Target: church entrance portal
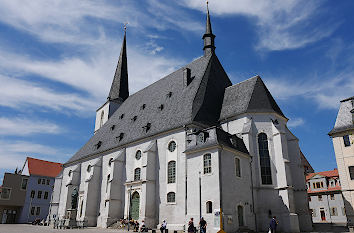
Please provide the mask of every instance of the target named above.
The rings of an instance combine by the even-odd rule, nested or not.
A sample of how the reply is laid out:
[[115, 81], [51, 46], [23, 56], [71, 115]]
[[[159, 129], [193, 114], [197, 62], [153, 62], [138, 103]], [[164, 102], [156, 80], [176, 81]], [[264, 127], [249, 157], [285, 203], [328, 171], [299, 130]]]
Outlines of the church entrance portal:
[[139, 218], [139, 210], [140, 200], [140, 196], [138, 192], [134, 192], [132, 196], [131, 203], [131, 218], [135, 220], [138, 220]]

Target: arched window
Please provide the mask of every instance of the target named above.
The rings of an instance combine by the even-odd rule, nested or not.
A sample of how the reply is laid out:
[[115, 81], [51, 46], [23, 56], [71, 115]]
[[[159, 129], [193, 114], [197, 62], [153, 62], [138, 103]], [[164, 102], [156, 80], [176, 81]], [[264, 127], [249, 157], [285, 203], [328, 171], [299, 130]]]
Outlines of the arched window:
[[176, 161], [172, 161], [168, 162], [168, 183], [175, 183], [176, 181]]
[[167, 202], [170, 203], [174, 203], [175, 201], [175, 193], [173, 192], [169, 192], [167, 195]]
[[207, 201], [206, 204], [206, 213], [212, 213], [212, 202], [211, 201]]
[[239, 158], [235, 158], [235, 171], [236, 177], [241, 177], [241, 163]]
[[175, 151], [176, 147], [176, 142], [175, 141], [171, 141], [168, 146], [168, 150], [171, 152]]
[[100, 122], [100, 126], [101, 128], [103, 124], [104, 112], [104, 111], [101, 112]]
[[237, 207], [238, 218], [238, 222], [240, 227], [243, 226], [244, 226], [244, 217], [243, 217], [244, 215], [243, 210], [243, 206], [239, 205]]
[[270, 158], [269, 154], [268, 145], [267, 135], [264, 133], [260, 133], [258, 136], [259, 154], [260, 158], [261, 176], [262, 184], [272, 184], [272, 178], [270, 162]]
[[134, 181], [136, 181], [140, 180], [141, 169], [140, 168], [136, 168], [134, 171]]
[[203, 157], [204, 173], [204, 174], [208, 174], [212, 172], [211, 161], [211, 154], [205, 154]]
[[107, 192], [110, 180], [110, 173], [107, 177], [106, 186], [106, 194]]

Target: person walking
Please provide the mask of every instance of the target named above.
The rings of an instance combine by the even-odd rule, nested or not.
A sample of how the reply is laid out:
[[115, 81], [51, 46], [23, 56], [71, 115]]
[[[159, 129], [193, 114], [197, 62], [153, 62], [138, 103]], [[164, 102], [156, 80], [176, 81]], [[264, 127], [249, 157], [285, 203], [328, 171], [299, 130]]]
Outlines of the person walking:
[[276, 220], [276, 216], [273, 216], [273, 217], [270, 223], [270, 229], [271, 233], [276, 233], [276, 230], [278, 223]]
[[206, 233], [207, 222], [205, 221], [203, 217], [201, 217], [201, 219], [199, 223], [200, 231], [200, 233]]
[[194, 225], [193, 218], [191, 218], [188, 224], [188, 233], [192, 233], [196, 232], [196, 229]]
[[167, 226], [167, 224], [166, 220], [163, 220], [163, 221], [160, 228], [161, 233], [162, 233], [166, 230]]

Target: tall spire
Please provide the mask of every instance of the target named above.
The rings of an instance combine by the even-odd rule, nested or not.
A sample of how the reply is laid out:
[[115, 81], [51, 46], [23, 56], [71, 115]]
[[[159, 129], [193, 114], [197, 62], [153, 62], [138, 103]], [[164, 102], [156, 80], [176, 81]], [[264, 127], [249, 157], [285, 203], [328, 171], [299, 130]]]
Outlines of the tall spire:
[[208, 4], [208, 0], [207, 3], [207, 14], [206, 27], [206, 31], [204, 35], [203, 34], [204, 46], [203, 48], [204, 52], [204, 56], [215, 53], [215, 46], [214, 42], [215, 36], [212, 32], [212, 30], [210, 18]]
[[129, 97], [128, 80], [127, 56], [126, 45], [126, 23], [124, 26], [124, 36], [121, 51], [114, 77], [109, 94], [108, 98], [106, 99], [113, 100], [119, 100], [123, 101], [127, 99]]

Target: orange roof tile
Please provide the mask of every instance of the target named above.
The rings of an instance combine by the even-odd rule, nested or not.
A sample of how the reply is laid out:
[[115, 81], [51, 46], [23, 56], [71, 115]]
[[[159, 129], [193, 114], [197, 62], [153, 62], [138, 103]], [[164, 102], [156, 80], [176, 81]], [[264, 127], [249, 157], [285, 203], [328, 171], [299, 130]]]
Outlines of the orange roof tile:
[[58, 163], [47, 161], [42, 160], [29, 157], [27, 157], [28, 167], [28, 168], [30, 175], [35, 175], [51, 177], [55, 177], [61, 172], [62, 168], [62, 164], [60, 163]]
[[325, 171], [315, 173], [311, 173], [306, 176], [306, 180], [307, 180], [318, 174], [326, 177], [336, 177], [340, 176], [338, 175], [338, 171], [337, 169], [333, 169], [335, 170]]

